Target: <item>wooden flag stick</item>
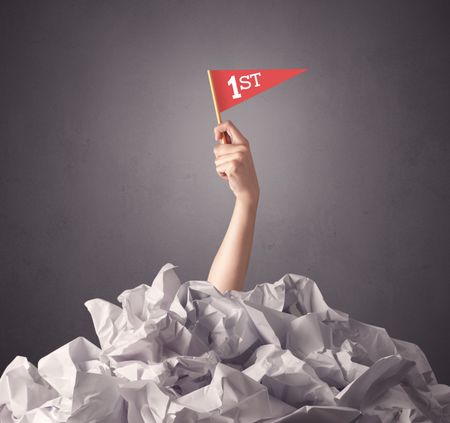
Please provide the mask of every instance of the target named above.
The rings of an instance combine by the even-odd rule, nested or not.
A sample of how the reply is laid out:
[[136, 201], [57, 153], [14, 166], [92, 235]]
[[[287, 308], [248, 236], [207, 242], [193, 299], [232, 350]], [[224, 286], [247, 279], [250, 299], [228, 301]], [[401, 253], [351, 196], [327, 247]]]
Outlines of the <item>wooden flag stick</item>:
[[[211, 91], [215, 110], [216, 117], [217, 119], [217, 123], [220, 124], [222, 123], [221, 116], [218, 106], [212, 77], [210, 71], [211, 70], [207, 70], [210, 86]], [[223, 144], [227, 143], [225, 133], [223, 133], [223, 135], [219, 142]]]
[[210, 70], [207, 70], [210, 86], [211, 91], [214, 105], [217, 121], [218, 124], [221, 124], [221, 117], [220, 112], [218, 108], [217, 101], [216, 97], [215, 92], [214, 86]]

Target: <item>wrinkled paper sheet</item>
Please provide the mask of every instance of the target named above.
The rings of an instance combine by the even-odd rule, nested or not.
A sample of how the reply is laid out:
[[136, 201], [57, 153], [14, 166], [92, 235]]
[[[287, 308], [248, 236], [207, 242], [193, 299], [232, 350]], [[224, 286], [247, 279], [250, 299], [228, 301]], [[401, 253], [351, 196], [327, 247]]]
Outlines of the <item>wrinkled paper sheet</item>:
[[0, 381], [0, 423], [43, 423], [63, 422], [78, 423], [169, 423], [212, 422], [319, 423], [450, 422], [450, 387], [438, 382], [423, 352], [417, 345], [390, 337], [384, 329], [352, 319], [349, 315], [328, 306], [314, 281], [306, 277], [290, 273], [273, 283], [261, 283], [248, 292], [228, 291], [223, 294], [207, 281], [188, 281], [181, 284], [172, 263], [163, 266], [150, 286], [144, 284], [125, 291], [118, 297], [121, 307], [100, 299], [89, 300], [85, 304], [92, 317], [101, 348], [81, 336], [40, 359], [37, 368], [24, 357], [18, 355], [4, 371]]

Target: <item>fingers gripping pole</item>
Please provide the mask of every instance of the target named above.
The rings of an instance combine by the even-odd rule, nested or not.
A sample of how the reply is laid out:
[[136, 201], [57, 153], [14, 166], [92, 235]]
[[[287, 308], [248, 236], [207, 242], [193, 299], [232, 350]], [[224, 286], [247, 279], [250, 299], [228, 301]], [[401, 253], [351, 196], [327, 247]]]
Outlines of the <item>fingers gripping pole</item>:
[[[217, 119], [217, 123], [220, 124], [222, 123], [221, 116], [218, 106], [213, 81], [210, 70], [207, 70], [210, 86], [211, 91], [215, 110], [216, 117]], [[225, 132], [224, 132], [219, 142], [223, 144], [227, 143], [226, 138]]]

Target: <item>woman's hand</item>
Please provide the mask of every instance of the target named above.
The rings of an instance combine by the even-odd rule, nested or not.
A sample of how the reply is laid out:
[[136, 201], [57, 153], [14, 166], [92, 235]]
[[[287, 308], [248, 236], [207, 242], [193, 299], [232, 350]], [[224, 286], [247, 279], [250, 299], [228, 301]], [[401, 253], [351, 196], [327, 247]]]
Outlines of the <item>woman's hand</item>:
[[259, 186], [253, 161], [248, 141], [235, 126], [231, 121], [227, 120], [214, 128], [214, 132], [215, 140], [218, 141], [224, 137], [230, 139], [231, 143], [215, 145], [214, 149], [216, 170], [221, 178], [228, 180], [230, 188], [233, 192], [237, 200], [245, 202], [257, 203], [259, 199]]

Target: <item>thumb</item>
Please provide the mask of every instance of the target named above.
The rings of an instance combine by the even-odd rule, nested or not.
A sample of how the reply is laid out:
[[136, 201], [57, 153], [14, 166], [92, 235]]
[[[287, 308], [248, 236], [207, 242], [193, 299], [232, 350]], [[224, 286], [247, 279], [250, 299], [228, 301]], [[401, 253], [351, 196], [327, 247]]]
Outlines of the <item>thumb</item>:
[[231, 141], [231, 144], [248, 144], [247, 140], [230, 120], [227, 120], [218, 125], [214, 128], [215, 138], [216, 140], [225, 139], [226, 142]]

